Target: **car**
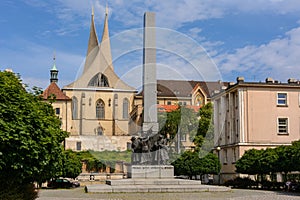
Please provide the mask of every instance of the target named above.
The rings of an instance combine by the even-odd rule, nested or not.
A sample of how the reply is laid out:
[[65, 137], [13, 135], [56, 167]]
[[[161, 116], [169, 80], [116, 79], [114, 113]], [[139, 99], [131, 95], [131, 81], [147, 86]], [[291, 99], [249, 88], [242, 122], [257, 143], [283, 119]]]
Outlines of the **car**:
[[70, 188], [79, 187], [80, 185], [80, 183], [78, 182], [68, 180], [70, 179], [64, 178], [57, 178], [59, 179], [54, 179], [49, 182], [48, 181], [47, 187], [52, 188]]

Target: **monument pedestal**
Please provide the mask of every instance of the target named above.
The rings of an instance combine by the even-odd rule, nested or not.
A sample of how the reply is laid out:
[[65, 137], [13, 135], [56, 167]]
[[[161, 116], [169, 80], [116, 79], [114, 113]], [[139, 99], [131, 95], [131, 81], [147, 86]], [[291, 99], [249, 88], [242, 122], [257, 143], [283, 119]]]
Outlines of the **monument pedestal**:
[[171, 165], [132, 165], [131, 168], [129, 176], [130, 177], [134, 179], [167, 179], [174, 178], [174, 167]]

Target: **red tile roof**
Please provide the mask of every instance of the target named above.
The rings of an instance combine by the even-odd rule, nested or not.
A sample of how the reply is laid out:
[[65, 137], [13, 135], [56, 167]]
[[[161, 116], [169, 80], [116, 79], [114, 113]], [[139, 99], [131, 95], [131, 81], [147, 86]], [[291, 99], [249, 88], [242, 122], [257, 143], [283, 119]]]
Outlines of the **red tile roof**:
[[[179, 106], [177, 105], [157, 105], [158, 109], [158, 112], [171, 112], [179, 108]], [[183, 106], [190, 109], [192, 109], [196, 112], [198, 112], [201, 107], [200, 106], [196, 106], [186, 105], [187, 106]]]
[[44, 100], [47, 100], [49, 96], [54, 95], [55, 95], [55, 99], [58, 100], [72, 100], [62, 92], [55, 82], [52, 82], [45, 90], [42, 95]]

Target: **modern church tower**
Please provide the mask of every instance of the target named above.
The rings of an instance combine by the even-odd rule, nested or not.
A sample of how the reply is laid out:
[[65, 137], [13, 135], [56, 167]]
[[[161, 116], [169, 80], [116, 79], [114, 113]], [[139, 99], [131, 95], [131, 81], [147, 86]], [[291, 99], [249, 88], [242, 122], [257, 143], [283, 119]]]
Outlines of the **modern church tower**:
[[91, 149], [99, 151], [108, 150], [120, 150], [122, 151], [127, 149], [127, 144], [130, 140], [128, 127], [129, 119], [129, 114], [132, 110], [134, 97], [137, 92], [136, 89], [128, 85], [122, 80], [118, 76], [114, 71], [113, 62], [111, 51], [108, 20], [109, 16], [108, 7], [105, 8], [105, 16], [101, 41], [99, 42], [96, 30], [94, 9], [92, 9], [91, 22], [86, 57], [82, 72], [74, 82], [64, 87], [63, 92], [72, 99], [72, 104], [70, 112], [71, 120], [69, 124], [69, 130], [72, 134], [66, 141], [66, 147], [75, 150], [86, 150]]

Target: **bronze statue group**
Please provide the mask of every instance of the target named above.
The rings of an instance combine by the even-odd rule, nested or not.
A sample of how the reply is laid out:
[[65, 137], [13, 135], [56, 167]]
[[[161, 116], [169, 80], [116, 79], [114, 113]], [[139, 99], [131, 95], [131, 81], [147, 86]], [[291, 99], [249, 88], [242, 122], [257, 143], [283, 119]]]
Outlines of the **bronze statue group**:
[[156, 134], [152, 135], [151, 133], [143, 137], [134, 136], [131, 138], [132, 144], [131, 143], [132, 153], [132, 164], [135, 165], [165, 165], [169, 159], [167, 143], [167, 138], [160, 134]]

